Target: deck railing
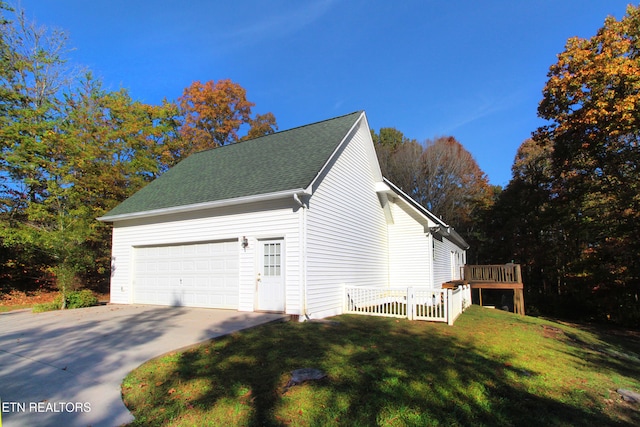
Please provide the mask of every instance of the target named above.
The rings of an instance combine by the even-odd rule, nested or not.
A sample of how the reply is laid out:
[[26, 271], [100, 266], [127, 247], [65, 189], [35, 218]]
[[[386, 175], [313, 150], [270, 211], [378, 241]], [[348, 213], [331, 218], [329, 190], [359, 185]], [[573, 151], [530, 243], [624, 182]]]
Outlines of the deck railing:
[[471, 305], [471, 293], [469, 285], [464, 285], [454, 290], [450, 289], [428, 289], [411, 287], [405, 288], [350, 287], [345, 287], [345, 313], [379, 316], [407, 318], [411, 320], [421, 320], [441, 322], [445, 322], [451, 325], [464, 310]]
[[520, 264], [506, 264], [504, 265], [464, 265], [464, 280], [471, 282], [488, 282], [511, 283], [522, 283]]
[[443, 284], [444, 287], [452, 286], [456, 286], [460, 284], [468, 284], [473, 288], [478, 290], [479, 300], [479, 304], [483, 306], [483, 300], [482, 293], [483, 289], [488, 290], [513, 290], [513, 304], [514, 312], [523, 315], [525, 314], [524, 297], [523, 285], [520, 265], [511, 263], [503, 265], [465, 265], [463, 269], [463, 280], [456, 280]]

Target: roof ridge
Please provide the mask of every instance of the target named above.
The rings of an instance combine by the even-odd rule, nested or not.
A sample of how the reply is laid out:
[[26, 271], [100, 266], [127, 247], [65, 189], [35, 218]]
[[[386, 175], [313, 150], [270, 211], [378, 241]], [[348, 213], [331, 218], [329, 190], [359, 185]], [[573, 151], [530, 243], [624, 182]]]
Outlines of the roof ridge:
[[229, 144], [211, 148], [206, 149], [193, 153], [193, 155], [208, 152], [214, 150], [221, 149], [227, 147], [231, 147], [241, 143], [258, 140], [258, 139], [268, 137], [275, 135], [280, 135], [289, 132], [308, 127], [316, 125], [334, 120], [340, 119], [348, 116], [358, 114], [362, 114], [364, 110], [356, 110], [356, 111], [331, 118], [322, 120], [316, 122], [298, 126], [269, 134], [260, 136], [245, 140], [240, 140]]

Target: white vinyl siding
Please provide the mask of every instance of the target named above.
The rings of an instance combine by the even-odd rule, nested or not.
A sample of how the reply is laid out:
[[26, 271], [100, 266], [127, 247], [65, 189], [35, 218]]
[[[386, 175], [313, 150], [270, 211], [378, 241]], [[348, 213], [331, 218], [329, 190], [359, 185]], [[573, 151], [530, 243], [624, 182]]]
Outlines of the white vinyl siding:
[[315, 318], [341, 313], [343, 303], [343, 285], [356, 286], [360, 285], [375, 286], [388, 286], [388, 255], [387, 226], [383, 210], [375, 190], [376, 172], [371, 161], [372, 147], [368, 128], [363, 119], [352, 134], [343, 150], [321, 180], [310, 199], [307, 214], [307, 310], [310, 317]]
[[[286, 251], [283, 257], [285, 270], [289, 273], [286, 285], [286, 309], [289, 314], [300, 314], [300, 273], [299, 210], [295, 201], [291, 198], [283, 199], [193, 212], [116, 222], [113, 229], [111, 296], [111, 303], [133, 303], [132, 285], [135, 273], [133, 268], [135, 247], [145, 246], [168, 245], [229, 240], [233, 240], [238, 249], [239, 288], [238, 309], [244, 311], [250, 311], [254, 309], [257, 268], [256, 248], [257, 239], [274, 238], [284, 238]], [[246, 236], [250, 246], [243, 250], [240, 242]]]
[[445, 238], [440, 241], [434, 238], [435, 253], [434, 266], [434, 284], [436, 288], [440, 288], [443, 283], [460, 278], [460, 267], [464, 265], [465, 261], [465, 251], [455, 244]]
[[433, 287], [432, 276], [432, 265], [433, 261], [431, 243], [428, 233], [428, 224], [425, 232], [424, 219], [420, 219], [417, 213], [413, 212], [401, 201], [397, 199], [390, 203], [393, 220], [393, 224], [389, 224], [389, 256], [390, 282], [393, 287], [407, 287], [411, 286], [422, 287]]

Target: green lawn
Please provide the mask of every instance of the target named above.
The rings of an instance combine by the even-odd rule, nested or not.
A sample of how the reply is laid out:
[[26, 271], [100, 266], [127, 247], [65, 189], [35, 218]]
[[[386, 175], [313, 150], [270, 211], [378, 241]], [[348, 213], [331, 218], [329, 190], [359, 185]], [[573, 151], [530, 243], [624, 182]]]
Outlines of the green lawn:
[[[458, 318], [454, 326], [433, 323], [361, 316], [342, 316], [331, 319], [332, 323], [278, 323], [266, 325], [213, 341], [182, 353], [174, 353], [149, 362], [132, 372], [123, 382], [123, 400], [137, 418], [133, 425], [320, 426], [340, 425], [355, 426], [482, 426], [549, 426], [640, 425], [640, 409], [622, 401], [616, 391], [620, 387], [640, 392], [640, 344], [637, 339], [590, 330], [473, 306]], [[325, 379], [285, 389], [293, 369], [318, 368], [328, 373]]]
[[24, 309], [28, 308], [32, 308], [33, 304], [18, 304], [16, 305], [9, 305], [11, 306], [0, 305], [0, 313]]

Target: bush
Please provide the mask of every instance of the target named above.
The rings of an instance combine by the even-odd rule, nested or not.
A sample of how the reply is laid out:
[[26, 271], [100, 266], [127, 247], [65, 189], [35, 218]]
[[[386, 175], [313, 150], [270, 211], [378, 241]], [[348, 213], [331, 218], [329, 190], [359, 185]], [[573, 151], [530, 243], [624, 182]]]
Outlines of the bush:
[[37, 313], [56, 310], [60, 310], [62, 303], [62, 295], [58, 294], [54, 300], [54, 301], [46, 303], [36, 304], [32, 307], [32, 312]]
[[[98, 298], [89, 290], [85, 289], [80, 291], [72, 291], [67, 294], [66, 299], [66, 308], [69, 309], [80, 308], [93, 306], [98, 304]], [[54, 300], [53, 302], [33, 305], [32, 311], [35, 313], [57, 310], [61, 309], [62, 305], [62, 296], [60, 293]]]
[[98, 300], [95, 296], [90, 290], [85, 289], [80, 291], [73, 291], [68, 293], [66, 300], [67, 302], [66, 307], [70, 309], [76, 308], [80, 308], [93, 306], [98, 304]]

